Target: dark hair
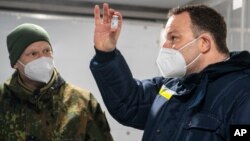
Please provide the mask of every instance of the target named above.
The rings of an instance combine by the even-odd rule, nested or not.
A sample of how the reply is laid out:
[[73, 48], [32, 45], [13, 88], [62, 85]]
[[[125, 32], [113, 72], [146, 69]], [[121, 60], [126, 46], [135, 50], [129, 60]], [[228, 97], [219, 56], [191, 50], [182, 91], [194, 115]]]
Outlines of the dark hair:
[[191, 28], [193, 32], [194, 36], [198, 36], [202, 33], [205, 32], [209, 32], [213, 37], [217, 46], [218, 51], [222, 53], [229, 53], [226, 43], [226, 39], [227, 33], [226, 24], [223, 17], [216, 11], [213, 9], [207, 6], [203, 5], [185, 5], [187, 6], [174, 8], [169, 12], [168, 17], [169, 17], [173, 15], [177, 15], [182, 13], [184, 12], [188, 12], [190, 16], [192, 24], [192, 26]]

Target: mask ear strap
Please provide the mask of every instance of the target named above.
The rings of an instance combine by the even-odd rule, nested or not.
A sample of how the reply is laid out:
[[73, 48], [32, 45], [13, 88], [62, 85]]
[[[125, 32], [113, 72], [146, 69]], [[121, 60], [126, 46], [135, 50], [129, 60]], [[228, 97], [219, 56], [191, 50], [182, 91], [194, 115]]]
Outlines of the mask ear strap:
[[180, 51], [186, 47], [194, 42], [200, 38], [201, 37], [198, 37], [189, 42], [179, 49], [178, 50]]
[[201, 55], [201, 52], [194, 60], [184, 67], [186, 68], [193, 64]]
[[19, 63], [24, 67], [25, 66], [19, 59], [18, 62]]

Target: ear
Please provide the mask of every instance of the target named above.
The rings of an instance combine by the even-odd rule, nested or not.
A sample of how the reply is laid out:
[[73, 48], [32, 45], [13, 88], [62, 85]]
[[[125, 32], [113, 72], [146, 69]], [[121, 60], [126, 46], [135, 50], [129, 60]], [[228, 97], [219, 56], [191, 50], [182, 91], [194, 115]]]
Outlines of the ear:
[[17, 62], [15, 65], [14, 64], [12, 68], [17, 69], [18, 67]]
[[211, 35], [207, 33], [205, 33], [200, 36], [201, 42], [201, 46], [200, 44], [199, 49], [201, 53], [205, 53], [209, 51], [211, 48], [212, 43], [213, 39]]
[[20, 68], [20, 63], [18, 63], [18, 60], [13, 66], [12, 68], [16, 69]]

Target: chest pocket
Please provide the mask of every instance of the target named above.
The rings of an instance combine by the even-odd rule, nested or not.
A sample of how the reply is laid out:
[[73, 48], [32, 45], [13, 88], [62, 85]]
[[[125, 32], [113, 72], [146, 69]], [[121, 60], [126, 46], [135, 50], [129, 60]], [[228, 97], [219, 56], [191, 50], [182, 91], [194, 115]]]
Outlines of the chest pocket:
[[224, 138], [222, 133], [223, 133], [221, 129], [222, 123], [221, 121], [217, 119], [214, 115], [201, 113], [198, 113], [190, 118], [190, 120], [188, 120], [185, 127], [186, 131], [186, 140], [193, 140], [212, 141], [220, 141]]
[[188, 128], [186, 129], [191, 129], [193, 128], [205, 130], [210, 130], [212, 131], [217, 129], [221, 123], [220, 121], [213, 116], [212, 115], [204, 114], [198, 113], [200, 114], [197, 114], [192, 117], [191, 118], [188, 123], [186, 127]]

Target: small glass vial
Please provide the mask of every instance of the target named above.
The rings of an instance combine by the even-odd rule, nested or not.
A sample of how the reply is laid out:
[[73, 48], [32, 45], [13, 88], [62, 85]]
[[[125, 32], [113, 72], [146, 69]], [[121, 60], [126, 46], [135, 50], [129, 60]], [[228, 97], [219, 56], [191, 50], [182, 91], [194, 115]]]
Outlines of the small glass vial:
[[111, 28], [116, 29], [118, 26], [118, 16], [117, 15], [113, 15], [112, 17], [111, 24]]

